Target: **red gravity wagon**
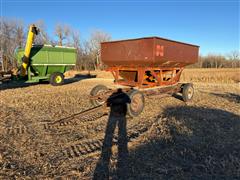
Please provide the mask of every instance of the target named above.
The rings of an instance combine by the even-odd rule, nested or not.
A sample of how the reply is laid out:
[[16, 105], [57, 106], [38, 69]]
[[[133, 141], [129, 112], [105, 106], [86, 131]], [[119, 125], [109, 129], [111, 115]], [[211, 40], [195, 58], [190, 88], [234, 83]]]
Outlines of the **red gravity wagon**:
[[[138, 116], [143, 111], [144, 105], [144, 96], [149, 96], [156, 95], [161, 97], [178, 93], [182, 94], [182, 99], [186, 102], [192, 100], [194, 92], [193, 85], [190, 83], [179, 83], [180, 76], [185, 66], [196, 63], [198, 59], [199, 46], [181, 42], [158, 37], [147, 37], [145, 38], [133, 39], [105, 42], [101, 43], [101, 60], [106, 68], [106, 70], [111, 72], [115, 80], [114, 81], [116, 85], [123, 85], [122, 92], [127, 94], [131, 101], [127, 107], [127, 112], [130, 117]], [[104, 104], [109, 96], [117, 90], [110, 89], [103, 85], [97, 85], [91, 90], [90, 97], [91, 102], [94, 106], [98, 106]]]

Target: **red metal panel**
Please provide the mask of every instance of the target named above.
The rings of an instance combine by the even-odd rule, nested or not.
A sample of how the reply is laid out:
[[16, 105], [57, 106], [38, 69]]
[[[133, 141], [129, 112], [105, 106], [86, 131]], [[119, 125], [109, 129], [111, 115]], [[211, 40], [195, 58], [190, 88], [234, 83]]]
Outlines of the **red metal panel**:
[[157, 86], [171, 85], [176, 84], [179, 80], [183, 68], [168, 68], [164, 69], [160, 68], [150, 68], [146, 67], [146, 68], [139, 67], [134, 70], [132, 69], [134, 68], [124, 68], [112, 67], [107, 70], [112, 71], [113, 77], [114, 75], [115, 83], [118, 84], [132, 87], [147, 88]]
[[127, 40], [107, 42], [101, 43], [101, 59], [104, 64], [110, 67], [165, 67], [163, 68], [170, 67], [182, 67], [197, 62], [198, 56], [198, 51], [199, 47], [198, 46], [166, 39], [157, 37], [148, 37], [150, 38], [131, 39]]
[[[156, 65], [159, 65], [163, 67], [182, 67], [187, 65], [196, 63], [198, 59], [198, 51], [199, 47], [198, 46], [194, 46], [182, 43], [178, 43], [173, 41], [169, 41], [164, 39], [156, 38], [155, 41], [155, 48], [158, 49], [159, 49], [160, 53], [156, 53], [155, 55], [155, 59]], [[161, 49], [158, 47], [162, 47], [162, 49]], [[162, 55], [161, 53], [162, 50]]]
[[149, 64], [149, 62], [153, 62], [154, 59], [152, 51], [153, 51], [153, 39], [136, 39], [138, 40], [130, 41], [128, 40], [124, 41], [110, 42], [106, 42], [101, 44], [101, 59], [103, 63], [109, 66], [120, 66], [120, 65], [136, 67], [134, 66], [144, 64]]

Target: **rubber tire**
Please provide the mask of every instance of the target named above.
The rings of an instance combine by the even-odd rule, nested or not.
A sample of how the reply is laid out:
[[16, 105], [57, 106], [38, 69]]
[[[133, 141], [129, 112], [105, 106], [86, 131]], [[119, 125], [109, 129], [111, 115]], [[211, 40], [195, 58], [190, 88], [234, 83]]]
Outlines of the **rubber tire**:
[[[192, 100], [193, 99], [194, 91], [193, 85], [190, 83], [186, 83], [188, 84], [184, 84], [182, 88], [182, 97], [184, 102], [188, 102]], [[189, 91], [191, 91], [192, 89], [192, 94], [190, 98], [189, 96]]]
[[[58, 72], [53, 72], [55, 73], [51, 74], [50, 79], [50, 84], [54, 86], [59, 86], [63, 84], [64, 82], [64, 75], [62, 73]], [[60, 83], [56, 82], [56, 78], [57, 76], [61, 76], [62, 80]]]
[[[101, 91], [108, 91], [108, 88], [104, 85], [97, 85], [91, 90], [90, 94], [91, 96], [95, 96]], [[104, 101], [100, 103], [98, 100], [94, 99], [90, 99], [90, 103], [94, 106], [98, 106], [103, 104], [105, 101]]]
[[[127, 104], [127, 114], [131, 117], [136, 117], [141, 114], [144, 108], [145, 104], [145, 99], [143, 93], [137, 90], [133, 90], [128, 93], [130, 100], [131, 98], [131, 102], [130, 104]], [[134, 111], [131, 107], [131, 105], [133, 97], [134, 96], [137, 94], [140, 94], [141, 96], [142, 105], [141, 106], [139, 110], [138, 111]]]

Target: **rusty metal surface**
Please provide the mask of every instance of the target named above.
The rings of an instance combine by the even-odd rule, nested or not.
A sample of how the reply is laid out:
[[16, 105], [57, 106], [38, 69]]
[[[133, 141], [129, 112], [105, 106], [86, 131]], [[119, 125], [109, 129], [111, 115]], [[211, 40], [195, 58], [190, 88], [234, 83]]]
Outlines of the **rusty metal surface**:
[[143, 67], [134, 68], [130, 67], [131, 68], [125, 67], [112, 67], [108, 69], [113, 75], [116, 84], [133, 87], [144, 88], [148, 88], [158, 86], [164, 86], [176, 84], [178, 81], [179, 83], [180, 76], [183, 70], [183, 68], [163, 68]]
[[148, 66], [153, 67], [183, 67], [190, 64], [197, 62], [198, 56], [199, 46], [194, 45], [175, 41], [162, 38], [158, 37], [148, 37], [150, 38], [131, 39], [127, 40], [106, 42], [101, 43], [101, 59], [103, 63], [109, 67], [144, 67]]

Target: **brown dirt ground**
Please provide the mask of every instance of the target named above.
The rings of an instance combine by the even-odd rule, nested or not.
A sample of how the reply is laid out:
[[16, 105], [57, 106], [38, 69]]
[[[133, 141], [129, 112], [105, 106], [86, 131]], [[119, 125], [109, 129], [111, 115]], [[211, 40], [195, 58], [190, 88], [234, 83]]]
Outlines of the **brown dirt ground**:
[[[112, 148], [112, 155], [105, 164], [108, 170], [101, 167], [100, 157], [104, 155], [104, 144], [91, 152], [80, 155], [73, 150], [75, 147], [86, 148], [93, 142], [104, 139], [107, 124], [111, 118], [111, 115], [101, 117], [84, 122], [75, 119], [75, 123], [55, 128], [45, 128], [44, 123], [56, 121], [61, 118], [69, 116], [92, 107], [88, 99], [89, 91], [97, 84], [104, 84], [110, 87], [114, 87], [111, 79], [78, 77], [68, 81], [64, 86], [54, 87], [48, 84], [39, 84], [22, 87], [17, 84], [13, 85], [9, 84], [2, 86], [0, 92], [0, 179], [16, 178], [25, 179], [31, 178], [42, 179], [62, 178], [83, 179], [100, 178], [104, 173], [111, 179], [217, 179], [240, 179], [240, 86], [236, 83], [227, 84], [219, 83], [194, 83], [195, 91], [194, 99], [190, 104], [173, 97], [159, 98], [147, 98], [145, 109], [139, 117], [126, 119], [128, 136], [130, 136], [127, 146], [122, 145], [125, 154], [121, 158], [121, 144], [116, 141]], [[71, 155], [64, 153], [69, 151]], [[117, 130], [114, 135], [117, 137]]]

